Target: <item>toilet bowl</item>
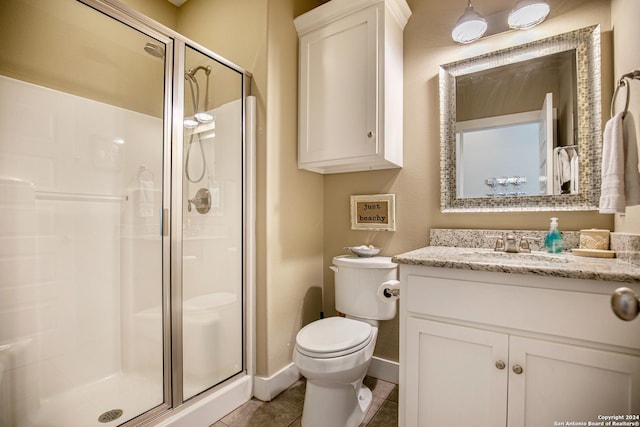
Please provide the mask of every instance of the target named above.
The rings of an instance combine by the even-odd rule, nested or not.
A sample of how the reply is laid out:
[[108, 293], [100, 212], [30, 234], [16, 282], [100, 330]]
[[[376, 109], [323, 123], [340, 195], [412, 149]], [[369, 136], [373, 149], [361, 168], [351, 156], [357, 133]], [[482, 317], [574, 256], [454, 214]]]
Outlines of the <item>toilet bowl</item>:
[[[339, 317], [331, 317], [311, 323], [299, 332], [293, 356], [293, 361], [307, 381], [302, 420], [302, 427], [326, 426], [358, 426], [364, 417], [372, 401], [371, 391], [362, 384], [374, 352], [378, 329], [365, 322]], [[351, 339], [347, 338], [352, 332]]]
[[396, 309], [395, 302], [382, 301], [374, 297], [379, 286], [386, 283], [397, 283], [397, 264], [391, 262], [389, 257], [360, 258], [350, 257], [335, 257], [332, 269], [336, 274], [336, 307], [348, 317], [331, 317], [315, 321], [302, 328], [297, 335], [292, 360], [307, 381], [301, 427], [324, 427], [328, 426], [355, 427], [361, 423], [372, 401], [372, 392], [362, 384], [374, 352], [378, 331], [378, 320], [388, 320], [395, 316]]

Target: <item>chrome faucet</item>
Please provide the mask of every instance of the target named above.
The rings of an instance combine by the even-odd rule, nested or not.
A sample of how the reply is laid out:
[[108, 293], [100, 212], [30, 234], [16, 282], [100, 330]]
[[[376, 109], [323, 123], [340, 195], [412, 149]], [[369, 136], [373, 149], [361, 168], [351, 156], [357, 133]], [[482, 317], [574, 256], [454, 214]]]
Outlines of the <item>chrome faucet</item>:
[[540, 238], [528, 236], [523, 236], [521, 239], [519, 247], [519, 252], [524, 253], [530, 253], [531, 251], [531, 245], [530, 247], [531, 242], [539, 242], [543, 239]]
[[508, 253], [515, 253], [519, 252], [515, 233], [509, 232], [505, 233], [504, 244], [504, 251]]
[[529, 236], [522, 236], [518, 245], [515, 232], [507, 232], [502, 236], [489, 236], [496, 238], [494, 249], [496, 251], [501, 251], [509, 253], [531, 253], [531, 242], [536, 242], [541, 240], [540, 238]]

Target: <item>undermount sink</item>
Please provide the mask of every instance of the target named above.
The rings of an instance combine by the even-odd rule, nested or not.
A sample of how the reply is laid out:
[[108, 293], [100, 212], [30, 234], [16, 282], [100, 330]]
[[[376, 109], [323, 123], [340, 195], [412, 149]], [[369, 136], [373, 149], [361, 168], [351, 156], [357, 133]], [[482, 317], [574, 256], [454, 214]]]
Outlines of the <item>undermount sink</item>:
[[570, 260], [561, 254], [549, 254], [542, 252], [525, 253], [525, 252], [516, 253], [496, 251], [484, 252], [486, 251], [473, 251], [460, 254], [468, 261], [474, 261], [472, 260], [500, 263], [518, 264], [522, 263], [531, 264], [565, 264], [570, 262]]

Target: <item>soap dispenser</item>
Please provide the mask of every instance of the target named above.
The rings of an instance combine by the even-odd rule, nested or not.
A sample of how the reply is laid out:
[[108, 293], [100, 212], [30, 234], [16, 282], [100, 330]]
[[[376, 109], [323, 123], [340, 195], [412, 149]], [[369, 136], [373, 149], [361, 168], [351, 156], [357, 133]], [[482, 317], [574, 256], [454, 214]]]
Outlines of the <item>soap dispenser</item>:
[[552, 253], [559, 253], [564, 250], [563, 239], [560, 232], [558, 228], [558, 218], [553, 217], [551, 220], [549, 231], [545, 238], [544, 245], [547, 252]]

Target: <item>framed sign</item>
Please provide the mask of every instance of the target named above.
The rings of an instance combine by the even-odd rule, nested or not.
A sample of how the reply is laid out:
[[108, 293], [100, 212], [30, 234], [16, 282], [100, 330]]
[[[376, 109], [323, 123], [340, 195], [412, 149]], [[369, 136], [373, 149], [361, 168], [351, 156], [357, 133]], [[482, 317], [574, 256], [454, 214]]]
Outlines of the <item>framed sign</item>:
[[375, 195], [351, 195], [351, 230], [357, 230], [390, 231], [395, 231], [395, 194], [379, 194]]

